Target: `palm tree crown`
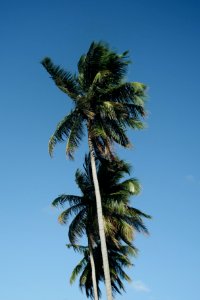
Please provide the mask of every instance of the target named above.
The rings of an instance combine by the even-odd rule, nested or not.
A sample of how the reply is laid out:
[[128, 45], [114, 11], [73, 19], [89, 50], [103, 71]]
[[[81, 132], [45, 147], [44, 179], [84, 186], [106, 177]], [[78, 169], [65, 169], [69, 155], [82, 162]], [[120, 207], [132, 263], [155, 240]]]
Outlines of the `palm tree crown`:
[[[128, 268], [133, 265], [131, 262], [130, 257], [136, 255], [136, 250], [129, 246], [122, 245], [118, 247], [111, 243], [107, 243], [108, 249], [109, 267], [110, 265], [111, 279], [112, 291], [113, 295], [117, 293], [121, 294], [122, 291], [126, 291], [122, 280], [125, 280], [131, 283], [131, 280], [124, 270], [124, 268]], [[67, 247], [72, 248], [76, 251], [82, 253], [83, 257], [73, 270], [70, 278], [70, 282], [72, 285], [79, 275], [79, 286], [81, 290], [85, 290], [86, 296], [92, 298], [94, 294], [91, 276], [92, 271], [90, 262], [89, 253], [88, 247], [77, 245], [68, 244]], [[105, 280], [102, 265], [102, 257], [101, 253], [100, 244], [98, 243], [93, 250], [94, 260], [99, 263], [95, 263], [96, 271], [96, 276], [98, 293], [98, 297], [101, 298], [101, 291], [99, 287], [99, 283]]]
[[78, 75], [74, 75], [66, 71], [59, 66], [54, 65], [50, 58], [46, 58], [42, 60], [42, 64], [51, 76], [58, 88], [68, 95], [74, 103], [74, 107], [68, 115], [58, 124], [56, 129], [49, 142], [49, 151], [52, 156], [53, 150], [57, 142], [67, 140], [66, 153], [70, 158], [73, 158], [73, 153], [78, 146], [84, 134], [84, 126], [86, 125], [90, 134], [93, 145], [97, 154], [102, 154], [108, 157], [112, 156], [112, 151], [111, 146], [113, 142], [118, 143], [125, 147], [130, 147], [130, 142], [125, 132], [125, 127], [138, 128], [142, 128], [143, 124], [140, 120], [140, 116], [145, 116], [144, 105], [145, 85], [137, 82], [125, 82], [124, 79], [129, 61], [127, 57], [128, 52], [125, 52], [120, 55], [111, 50], [107, 45], [101, 42], [97, 43], [93, 42], [90, 47], [86, 55], [82, 55], [78, 63]]
[[[107, 245], [108, 249], [108, 257], [110, 268], [112, 292], [120, 292], [124, 287], [121, 280], [124, 279], [129, 281], [129, 278], [123, 270], [123, 266], [130, 266], [131, 264], [127, 254], [136, 254], [137, 250], [132, 243], [135, 231], [140, 231], [148, 233], [142, 219], [144, 217], [150, 217], [137, 209], [133, 208], [130, 204], [130, 197], [139, 193], [140, 187], [138, 181], [134, 178], [123, 180], [124, 175], [130, 173], [130, 165], [121, 160], [110, 161], [102, 159], [96, 162], [101, 194]], [[91, 245], [94, 259], [95, 263], [95, 267], [98, 296], [100, 297], [99, 282], [104, 280], [102, 264], [102, 256], [100, 252], [100, 241], [98, 231], [97, 212], [91, 166], [90, 160], [88, 155], [85, 156], [84, 172], [78, 169], [75, 176], [77, 184], [81, 191], [81, 196], [70, 195], [62, 194], [53, 201], [53, 206], [63, 206], [68, 203], [68, 208], [61, 213], [58, 220], [62, 224], [66, 224], [69, 219], [70, 215], [74, 216], [69, 226], [69, 239], [72, 247], [84, 254], [84, 257], [74, 270], [72, 274], [71, 282], [82, 272], [80, 276], [80, 287], [85, 289], [87, 296], [92, 297], [94, 292], [91, 275], [92, 271], [91, 264], [89, 260], [90, 254], [88, 247], [81, 247], [77, 245], [81, 237], [86, 234], [88, 237], [88, 241]]]
[[[130, 178], [122, 181], [124, 175], [130, 173], [130, 165], [121, 160], [110, 162], [106, 160], [97, 161], [97, 169], [101, 195], [102, 197], [102, 205], [105, 224], [105, 232], [108, 240], [112, 240], [117, 246], [121, 240], [131, 246], [134, 234], [134, 231], [149, 233], [142, 220], [143, 217], [149, 218], [150, 216], [131, 206], [130, 203], [130, 197], [139, 193], [140, 187], [138, 180], [134, 178]], [[98, 231], [97, 213], [94, 186], [92, 177], [91, 164], [88, 154], [85, 157], [84, 172], [78, 169], [75, 175], [77, 184], [82, 194], [81, 196], [62, 194], [53, 201], [52, 205], [56, 206], [68, 204], [69, 207], [60, 214], [59, 221], [62, 225], [67, 223], [71, 215], [75, 216], [69, 227], [69, 239], [72, 244], [76, 244], [78, 239], [89, 232], [92, 236], [94, 242], [98, 242], [99, 238]]]

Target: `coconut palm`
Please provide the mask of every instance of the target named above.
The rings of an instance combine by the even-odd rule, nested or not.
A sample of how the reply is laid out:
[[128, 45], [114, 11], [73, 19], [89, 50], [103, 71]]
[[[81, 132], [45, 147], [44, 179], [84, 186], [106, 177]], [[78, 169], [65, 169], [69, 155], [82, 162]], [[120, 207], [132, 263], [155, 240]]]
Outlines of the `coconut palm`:
[[[134, 233], [136, 231], [148, 233], [148, 231], [143, 222], [142, 217], [149, 218], [150, 216], [131, 206], [130, 203], [130, 197], [139, 193], [140, 187], [138, 180], [134, 178], [129, 178], [125, 180], [122, 180], [125, 175], [130, 173], [130, 165], [122, 160], [115, 161], [114, 163], [104, 160], [98, 160], [96, 164], [102, 198], [102, 205], [105, 224], [105, 232], [107, 237], [111, 239], [117, 245], [119, 239], [128, 244], [132, 242]], [[52, 203], [53, 206], [60, 206], [62, 207], [67, 204], [68, 208], [61, 213], [58, 219], [61, 224], [67, 224], [70, 216], [75, 216], [69, 226], [69, 239], [72, 244], [76, 244], [81, 237], [85, 234], [91, 237], [92, 246], [99, 239], [96, 202], [94, 185], [92, 176], [91, 163], [89, 156], [85, 155], [84, 171], [79, 169], [76, 171], [75, 178], [77, 184], [81, 192], [81, 196], [63, 194], [57, 197]]]
[[[148, 232], [142, 220], [142, 217], [149, 217], [149, 216], [130, 206], [129, 200], [131, 196], [137, 194], [140, 188], [138, 181], [134, 178], [130, 178], [122, 181], [124, 175], [130, 173], [130, 165], [121, 160], [116, 160], [115, 162], [111, 162], [101, 159], [101, 161], [98, 160], [96, 164], [100, 186], [100, 190], [102, 197], [102, 201], [103, 213], [105, 222], [106, 240], [117, 248], [121, 248], [121, 240], [134, 249], [132, 245], [134, 230]], [[94, 187], [91, 168], [91, 164], [89, 156], [85, 157], [84, 171], [78, 170], [75, 175], [77, 184], [81, 191], [82, 196], [68, 195], [62, 194], [53, 201], [53, 206], [68, 204], [69, 207], [60, 214], [59, 218], [60, 224], [66, 224], [71, 214], [75, 216], [69, 227], [69, 239], [72, 245], [76, 244], [82, 236], [86, 233], [88, 240], [88, 247], [87, 254], [89, 251], [90, 262], [92, 273], [92, 277], [94, 294], [94, 298], [98, 300], [98, 291], [96, 275], [96, 266], [93, 252], [99, 242], [97, 215]]]
[[[130, 256], [136, 256], [137, 250], [132, 247], [123, 245], [124, 246], [117, 247], [113, 244], [107, 241], [109, 264], [110, 268], [111, 278], [112, 291], [113, 295], [116, 293], [120, 293], [125, 290], [123, 280], [130, 282], [131, 280], [124, 270], [124, 267], [129, 267], [133, 265], [130, 260]], [[76, 251], [80, 252], [83, 256], [83, 257], [73, 270], [70, 279], [71, 285], [76, 279], [79, 275], [79, 285], [82, 291], [84, 289], [87, 297], [94, 298], [94, 291], [92, 281], [92, 270], [90, 262], [90, 256], [88, 247], [77, 245], [68, 244], [67, 247], [72, 248]], [[96, 276], [98, 296], [100, 299], [101, 295], [101, 291], [99, 287], [99, 283], [104, 280], [104, 275], [102, 265], [102, 257], [101, 253], [100, 244], [98, 243], [93, 250], [94, 260], [99, 263], [96, 266]]]
[[50, 58], [45, 58], [42, 62], [42, 64], [51, 76], [58, 88], [69, 96], [73, 102], [74, 107], [68, 115], [58, 124], [56, 129], [49, 142], [49, 151], [52, 156], [54, 147], [60, 141], [67, 140], [66, 149], [66, 153], [69, 158], [73, 158], [74, 151], [78, 146], [84, 134], [84, 128], [87, 128], [88, 139], [91, 161], [93, 180], [95, 188], [95, 193], [97, 205], [97, 210], [99, 230], [103, 260], [107, 296], [108, 300], [112, 299], [111, 292], [111, 284], [103, 220], [101, 200], [95, 162], [95, 155], [100, 155], [112, 159], [114, 158], [112, 148], [112, 144], [115, 142], [125, 147], [130, 147], [130, 142], [125, 132], [126, 127], [137, 128], [142, 128], [142, 124], [140, 120], [140, 116], [144, 116], [144, 94], [145, 86], [140, 83], [124, 82], [124, 77], [126, 73], [129, 62], [127, 59], [127, 51], [120, 55], [111, 50], [106, 44], [93, 42], [90, 47], [86, 55], [82, 55], [78, 63], [78, 75], [74, 75], [53, 64]]

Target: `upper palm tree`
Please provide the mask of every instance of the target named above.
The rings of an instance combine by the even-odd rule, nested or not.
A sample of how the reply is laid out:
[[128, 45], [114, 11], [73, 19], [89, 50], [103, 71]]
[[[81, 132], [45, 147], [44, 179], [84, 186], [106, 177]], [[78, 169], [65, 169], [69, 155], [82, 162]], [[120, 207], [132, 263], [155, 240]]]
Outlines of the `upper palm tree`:
[[[114, 247], [120, 249], [122, 241], [135, 249], [132, 245], [134, 230], [148, 232], [142, 220], [142, 217], [149, 217], [149, 216], [130, 206], [129, 200], [131, 196], [137, 194], [139, 191], [139, 182], [134, 178], [130, 178], [126, 180], [122, 180], [125, 174], [130, 173], [130, 166], [123, 161], [117, 160], [115, 162], [111, 162], [105, 160], [97, 161], [97, 169], [100, 186], [100, 190], [102, 197], [103, 214], [105, 222], [106, 238], [107, 242]], [[59, 218], [60, 224], [66, 224], [70, 215], [74, 215], [75, 216], [69, 227], [69, 239], [73, 246], [78, 242], [78, 240], [86, 232], [88, 239], [88, 249], [92, 274], [92, 278], [94, 289], [94, 295], [95, 299], [98, 299], [98, 275], [96, 270], [97, 264], [93, 263], [98, 260], [93, 256], [97, 245], [99, 246], [99, 240], [97, 218], [97, 212], [91, 166], [89, 156], [85, 157], [84, 171], [77, 170], [76, 175], [76, 181], [83, 195], [79, 196], [62, 194], [53, 201], [53, 206], [68, 204], [69, 207], [60, 214]], [[112, 277], [111, 279], [111, 286], [112, 284]]]
[[74, 106], [72, 110], [58, 125], [49, 142], [49, 151], [51, 155], [57, 142], [67, 139], [66, 154], [73, 159], [73, 153], [78, 146], [84, 134], [84, 125], [87, 129], [88, 135], [88, 142], [91, 158], [92, 173], [95, 189], [99, 230], [103, 260], [107, 297], [108, 300], [112, 299], [111, 290], [111, 285], [108, 258], [106, 246], [105, 236], [100, 193], [95, 163], [95, 154], [109, 158], [113, 158], [112, 146], [113, 142], [120, 144], [125, 147], [130, 147], [130, 142], [125, 132], [126, 126], [133, 128], [142, 128], [142, 124], [140, 121], [140, 116], [144, 116], [144, 96], [145, 86], [140, 83], [124, 82], [124, 77], [126, 73], [129, 62], [127, 59], [127, 51], [120, 55], [109, 49], [106, 44], [93, 42], [90, 47], [86, 55], [82, 55], [78, 63], [78, 76], [74, 75], [53, 64], [50, 58], [45, 58], [42, 62], [42, 64], [51, 76], [57, 86], [72, 99]]

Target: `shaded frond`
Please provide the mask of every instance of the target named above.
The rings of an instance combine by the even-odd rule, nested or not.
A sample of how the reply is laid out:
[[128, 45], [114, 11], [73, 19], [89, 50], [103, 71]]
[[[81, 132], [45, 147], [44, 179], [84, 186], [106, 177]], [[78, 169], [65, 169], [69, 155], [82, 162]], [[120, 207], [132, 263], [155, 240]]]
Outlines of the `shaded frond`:
[[69, 195], [63, 194], [57, 197], [57, 198], [53, 200], [52, 205], [56, 207], [60, 205], [63, 206], [66, 202], [70, 204], [70, 205], [74, 205], [82, 203], [81, 202], [82, 197], [73, 195]]
[[77, 238], [81, 237], [85, 232], [86, 228], [87, 214], [87, 208], [83, 208], [75, 217], [72, 221], [69, 227], [69, 229], [68, 233], [69, 239], [72, 244], [76, 244]]
[[86, 194], [94, 192], [94, 188], [92, 179], [89, 175], [88, 177], [88, 173], [84, 172], [83, 172], [79, 169], [78, 168], [75, 174], [75, 180], [78, 186], [84, 195], [88, 195]]
[[107, 44], [100, 42], [93, 42], [90, 47], [86, 55], [82, 55], [78, 63], [79, 77], [79, 81], [83, 89], [87, 91], [94, 81], [96, 77], [99, 72], [108, 72], [113, 75], [109, 77], [109, 82], [113, 83], [117, 83], [121, 81], [127, 70], [127, 66], [129, 62], [126, 55], [119, 55], [110, 49]]
[[66, 71], [59, 66], [53, 64], [52, 60], [48, 57], [46, 57], [40, 62], [51, 76], [55, 83], [58, 87], [60, 89], [70, 97], [71, 99], [76, 100], [80, 95], [80, 89], [77, 84], [77, 78], [69, 72]]
[[66, 247], [70, 249], [71, 248], [73, 248], [74, 251], [77, 252], [81, 253], [85, 255], [87, 253], [88, 255], [89, 251], [88, 253], [88, 248], [87, 246], [83, 246], [75, 244], [66, 244]]

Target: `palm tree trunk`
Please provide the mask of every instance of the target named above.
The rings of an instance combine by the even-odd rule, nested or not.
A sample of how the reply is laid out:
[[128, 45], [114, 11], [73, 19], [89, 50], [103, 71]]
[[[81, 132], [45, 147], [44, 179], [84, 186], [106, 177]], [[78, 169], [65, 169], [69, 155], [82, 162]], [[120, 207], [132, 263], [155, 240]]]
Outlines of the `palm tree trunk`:
[[92, 279], [94, 294], [94, 300], [98, 300], [98, 294], [97, 285], [96, 274], [95, 261], [94, 263], [93, 249], [92, 244], [91, 237], [89, 234], [88, 239], [88, 245], [89, 249], [90, 261], [92, 273]]
[[95, 192], [97, 209], [98, 224], [99, 228], [99, 233], [101, 244], [101, 249], [102, 255], [103, 265], [105, 280], [107, 299], [108, 300], [112, 300], [112, 289], [111, 285], [110, 272], [109, 265], [107, 248], [105, 235], [102, 208], [101, 198], [97, 174], [95, 159], [94, 149], [90, 134], [90, 131], [88, 127], [88, 141], [90, 153], [91, 164], [93, 180]]

